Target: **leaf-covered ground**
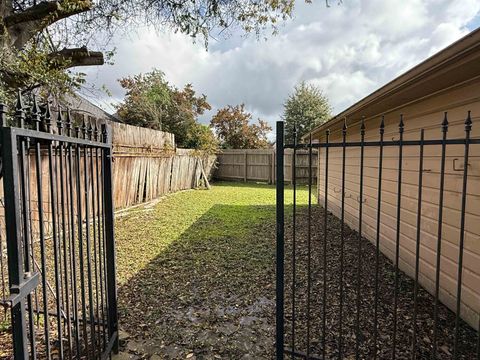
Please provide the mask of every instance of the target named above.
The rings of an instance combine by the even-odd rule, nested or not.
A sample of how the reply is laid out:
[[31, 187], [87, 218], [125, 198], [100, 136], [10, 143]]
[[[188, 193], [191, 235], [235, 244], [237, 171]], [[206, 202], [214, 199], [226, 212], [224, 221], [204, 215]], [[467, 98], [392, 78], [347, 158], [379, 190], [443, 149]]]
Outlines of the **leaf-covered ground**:
[[[132, 210], [117, 220], [117, 238], [120, 315], [122, 332], [122, 354], [123, 358], [180, 359], [272, 359], [274, 354], [275, 276], [275, 190], [273, 186], [236, 183], [216, 183], [211, 191], [201, 190], [178, 193], [165, 198], [153, 207], [142, 207]], [[338, 358], [339, 349], [339, 296], [341, 227], [338, 219], [329, 213], [327, 239], [327, 289], [325, 347], [328, 359]], [[311, 220], [311, 268], [310, 345], [312, 354], [322, 354], [323, 292], [323, 209], [314, 205]], [[346, 359], [355, 358], [356, 304], [359, 236], [356, 232], [345, 227], [344, 244], [342, 350]], [[306, 349], [306, 305], [308, 241], [307, 188], [303, 186], [298, 189], [298, 203], [296, 254], [296, 349]], [[373, 355], [373, 313], [375, 293], [375, 248], [368, 240], [361, 239], [362, 249], [359, 353], [361, 359], [371, 359]], [[379, 359], [390, 359], [392, 346], [394, 265], [381, 254], [379, 260], [379, 304], [377, 353]], [[413, 281], [399, 271], [397, 359], [410, 359], [412, 349]], [[416, 351], [419, 359], [431, 358], [434, 299], [421, 288], [419, 294], [417, 327], [418, 331]], [[292, 227], [291, 206], [286, 206], [286, 343], [291, 344], [292, 323], [291, 280]], [[441, 304], [439, 313], [438, 359], [453, 359], [454, 314]], [[475, 359], [477, 333], [462, 321], [460, 331], [460, 359]], [[292, 194], [290, 188], [286, 192], [287, 202], [291, 200]]]
[[[148, 355], [156, 354], [159, 358], [176, 359], [186, 358], [259, 359], [271, 357], [274, 339], [273, 320], [274, 314], [275, 222], [275, 188], [268, 185], [216, 183], [210, 191], [202, 190], [182, 192], [165, 198], [153, 208], [138, 208], [119, 218], [116, 224], [118, 277], [119, 281], [119, 309], [122, 329], [131, 337], [125, 346], [127, 352]], [[307, 191], [305, 187], [298, 191], [300, 203], [306, 203]], [[286, 196], [292, 198], [289, 189]]]
[[[324, 210], [319, 206], [314, 206], [311, 211], [310, 266], [310, 307], [307, 306], [308, 290], [308, 213], [304, 207], [298, 211], [296, 232], [295, 303], [292, 302], [292, 223], [289, 218], [286, 223], [286, 297], [285, 301], [286, 329], [285, 341], [291, 348], [293, 342], [297, 351], [307, 352], [307, 328], [310, 327], [310, 353], [314, 359], [322, 359], [324, 344], [326, 359], [338, 359], [341, 351], [343, 359], [356, 359], [358, 325], [358, 359], [373, 359], [376, 351], [377, 359], [392, 360], [395, 341], [395, 359], [410, 360], [415, 350], [416, 359], [433, 359], [435, 297], [419, 286], [416, 326], [417, 334], [414, 348], [414, 281], [400, 270], [398, 274], [397, 300], [397, 333], [393, 335], [394, 319], [395, 267], [389, 259], [380, 253], [378, 260], [378, 291], [376, 291], [376, 247], [365, 238], [360, 238], [357, 232], [345, 226], [342, 248], [341, 221], [331, 213], [327, 214], [326, 271], [326, 283], [324, 269]], [[454, 360], [455, 314], [443, 305], [439, 303], [437, 327], [438, 331], [436, 360]], [[478, 334], [466, 322], [460, 321], [457, 359], [477, 360], [477, 345]], [[378, 306], [376, 326], [378, 335], [375, 347], [375, 298]], [[342, 316], [340, 317], [340, 299], [342, 299]], [[295, 315], [295, 330], [292, 326], [294, 315]], [[326, 284], [326, 297], [322, 294]], [[323, 328], [323, 320], [325, 320], [325, 338]], [[340, 279], [344, 288], [340, 291]], [[343, 252], [343, 272], [341, 256]]]

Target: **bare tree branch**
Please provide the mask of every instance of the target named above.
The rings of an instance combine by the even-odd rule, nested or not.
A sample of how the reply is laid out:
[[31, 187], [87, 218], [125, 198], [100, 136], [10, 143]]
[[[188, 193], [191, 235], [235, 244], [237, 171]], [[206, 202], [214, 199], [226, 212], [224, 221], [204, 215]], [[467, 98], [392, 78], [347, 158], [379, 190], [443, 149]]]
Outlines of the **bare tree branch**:
[[58, 1], [44, 1], [32, 6], [24, 11], [12, 14], [4, 19], [4, 24], [14, 40], [13, 44], [17, 49], [21, 49], [33, 36], [50, 25], [58, 21], [80, 13], [86, 12], [92, 8], [92, 4], [90, 0], [79, 0], [74, 2], [66, 0]]
[[48, 56], [54, 64], [60, 64], [60, 66], [64, 66], [65, 68], [69, 68], [79, 66], [96, 66], [104, 64], [104, 57], [102, 52], [94, 51], [89, 51], [86, 47], [79, 48], [65, 48], [58, 52], [52, 53]]

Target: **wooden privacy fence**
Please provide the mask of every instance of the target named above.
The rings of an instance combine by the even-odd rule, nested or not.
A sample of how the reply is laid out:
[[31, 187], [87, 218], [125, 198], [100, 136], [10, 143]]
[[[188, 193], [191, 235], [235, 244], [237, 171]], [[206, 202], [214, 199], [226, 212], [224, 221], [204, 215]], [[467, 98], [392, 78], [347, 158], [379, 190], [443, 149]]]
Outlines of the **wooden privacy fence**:
[[175, 149], [174, 134], [117, 123], [112, 123], [113, 133], [114, 160], [113, 165], [114, 202], [117, 209], [152, 200], [164, 194], [199, 187], [202, 180], [202, 167], [207, 176], [211, 173], [216, 157], [212, 155], [201, 156], [197, 151], [188, 149]]
[[[275, 149], [230, 149], [223, 150], [217, 154], [217, 167], [214, 173], [214, 178], [220, 180], [251, 181], [255, 181], [273, 183], [275, 182], [276, 165], [275, 160]], [[309, 170], [309, 154], [307, 150], [297, 150], [296, 163], [296, 178], [297, 182], [305, 183], [308, 182]], [[285, 181], [292, 182], [293, 166], [293, 149], [285, 149], [284, 154], [284, 163]], [[316, 183], [318, 151], [315, 149], [312, 153], [312, 174], [313, 182]]]
[[162, 195], [173, 192], [196, 188], [201, 185], [202, 177], [202, 166], [206, 174], [210, 172], [215, 161], [215, 156], [200, 157], [194, 155], [192, 150], [184, 149], [178, 149], [170, 154], [160, 153], [151, 153], [146, 156], [132, 156], [129, 154], [114, 154], [113, 176], [113, 180], [115, 184], [114, 201], [116, 208], [124, 208], [136, 204], [152, 200]]

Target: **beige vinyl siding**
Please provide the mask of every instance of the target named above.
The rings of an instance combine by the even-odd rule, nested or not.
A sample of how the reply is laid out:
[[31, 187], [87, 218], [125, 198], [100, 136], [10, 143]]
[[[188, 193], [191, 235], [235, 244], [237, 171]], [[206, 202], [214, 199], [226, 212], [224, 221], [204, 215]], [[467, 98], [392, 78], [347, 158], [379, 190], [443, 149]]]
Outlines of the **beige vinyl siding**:
[[[385, 140], [399, 140], [398, 127], [400, 113], [404, 114], [405, 129], [404, 140], [420, 140], [420, 128], [425, 129], [425, 139], [440, 139], [442, 135], [441, 126], [444, 111], [448, 111], [449, 129], [447, 138], [461, 138], [465, 137], [464, 124], [468, 109], [472, 111], [473, 126], [471, 136], [480, 139], [480, 81], [476, 79], [470, 82], [385, 114]], [[440, 283], [440, 300], [455, 311], [456, 299], [460, 228], [464, 145], [448, 145], [446, 152]], [[464, 266], [462, 288], [462, 304], [461, 315], [472, 327], [477, 328], [480, 309], [480, 145], [471, 145], [470, 150], [465, 229]], [[440, 169], [441, 165], [441, 146], [426, 145], [424, 149], [420, 261], [420, 283], [433, 294], [435, 287], [436, 255], [438, 226]], [[410, 276], [414, 276], [417, 222], [419, 146], [404, 146], [403, 150], [400, 243], [400, 268]], [[382, 179], [380, 241], [380, 249], [389, 259], [394, 259], [395, 250], [397, 215], [398, 147], [384, 147]], [[366, 147], [364, 154], [364, 196], [362, 234], [371, 241], [375, 241], [377, 212], [379, 147]], [[351, 227], [358, 228], [360, 165], [360, 148], [346, 148], [345, 221]], [[331, 148], [329, 154], [328, 207], [335, 215], [340, 216], [342, 169], [342, 148]], [[321, 149], [319, 157], [318, 190], [320, 203], [324, 204], [325, 170], [325, 149]], [[366, 141], [379, 141], [380, 117], [366, 120]], [[347, 120], [348, 129], [347, 141], [360, 141], [359, 119]], [[337, 126], [331, 131], [330, 142], [341, 142], [341, 128]], [[321, 136], [320, 141], [326, 140]]]

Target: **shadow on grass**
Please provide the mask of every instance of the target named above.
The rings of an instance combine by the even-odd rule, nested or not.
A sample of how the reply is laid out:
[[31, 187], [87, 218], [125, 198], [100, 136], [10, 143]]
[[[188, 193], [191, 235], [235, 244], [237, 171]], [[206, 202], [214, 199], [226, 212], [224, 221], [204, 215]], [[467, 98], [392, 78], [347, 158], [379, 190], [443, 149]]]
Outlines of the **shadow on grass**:
[[[169, 244], [121, 287], [119, 292], [121, 327], [137, 339], [128, 343], [129, 350], [149, 354], [157, 354], [163, 359], [181, 359], [192, 353], [196, 359], [273, 359], [275, 299], [275, 205], [216, 205], [209, 208], [174, 241]], [[337, 358], [339, 346], [339, 263], [341, 228], [339, 220], [330, 214], [328, 218], [327, 260], [326, 345], [327, 358]], [[358, 262], [358, 234], [353, 230], [345, 228], [343, 319], [343, 347], [345, 358], [354, 358], [355, 347], [357, 266]], [[312, 266], [311, 340], [310, 345], [313, 353], [320, 354], [322, 350], [323, 265], [322, 261], [324, 212], [318, 205], [312, 208]], [[362, 239], [360, 355], [364, 359], [372, 358], [375, 257], [375, 248], [367, 239]], [[305, 206], [298, 206], [296, 282], [296, 344], [298, 349], [305, 349], [306, 330], [307, 238], [307, 213]], [[378, 359], [391, 359], [392, 337], [392, 303], [394, 267], [386, 257], [379, 256], [379, 280]], [[413, 300], [413, 281], [400, 271], [397, 345], [399, 358], [411, 358]], [[419, 306], [417, 356], [422, 359], [431, 357], [433, 297], [424, 290], [419, 289]], [[292, 247], [291, 206], [286, 206], [286, 344], [291, 343], [291, 257]], [[455, 315], [442, 305], [439, 310], [440, 326], [438, 359], [451, 359]], [[462, 322], [460, 359], [474, 359], [476, 336], [475, 331]]]
[[[129, 350], [135, 350], [135, 346], [141, 347], [142, 352], [159, 354], [161, 358], [183, 359], [187, 354], [194, 353], [197, 359], [218, 357], [232, 359], [249, 358], [256, 359], [272, 357], [274, 339], [275, 227], [275, 206], [242, 206], [214, 205], [163, 251], [119, 289], [121, 327], [139, 340], [129, 345]], [[140, 338], [147, 339], [146, 343], [138, 344]]]

